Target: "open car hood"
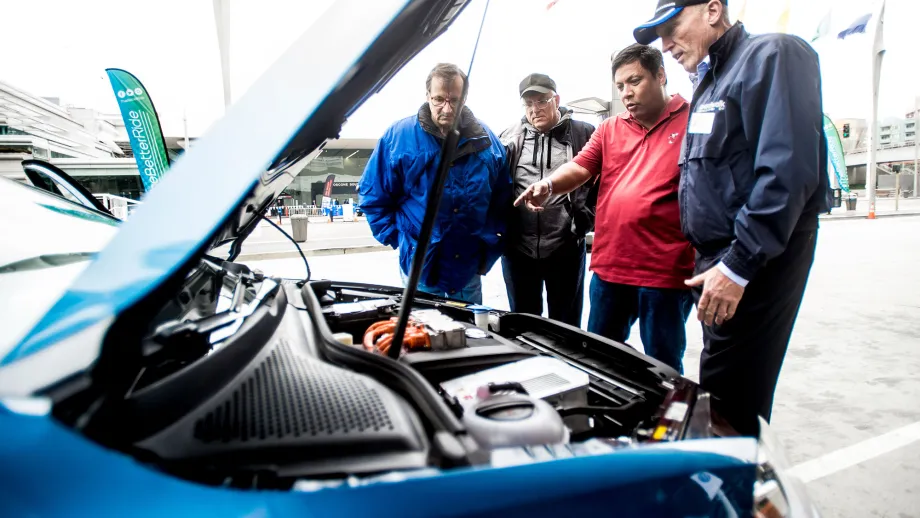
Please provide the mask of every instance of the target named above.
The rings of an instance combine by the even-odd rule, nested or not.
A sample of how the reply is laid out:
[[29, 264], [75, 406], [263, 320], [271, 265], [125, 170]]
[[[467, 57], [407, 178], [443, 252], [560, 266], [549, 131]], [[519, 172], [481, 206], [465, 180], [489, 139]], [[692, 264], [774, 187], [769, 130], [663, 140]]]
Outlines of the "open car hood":
[[[2, 367], [83, 332], [97, 332], [101, 324], [130, 310], [140, 317], [156, 310], [209, 249], [234, 240], [231, 259], [268, 206], [321, 149], [327, 140], [336, 138], [345, 120], [394, 76], [404, 65], [449, 27], [470, 0], [340, 0], [318, 19], [190, 151], [178, 160], [108, 245], [21, 342], [0, 361]], [[97, 357], [92, 351], [82, 351], [81, 358]]]

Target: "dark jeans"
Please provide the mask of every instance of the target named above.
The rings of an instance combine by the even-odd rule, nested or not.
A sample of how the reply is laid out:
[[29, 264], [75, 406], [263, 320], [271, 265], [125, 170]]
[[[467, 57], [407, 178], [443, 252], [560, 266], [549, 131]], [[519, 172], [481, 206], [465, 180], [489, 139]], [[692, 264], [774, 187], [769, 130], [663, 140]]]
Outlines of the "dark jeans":
[[[440, 288], [428, 286], [419, 282], [417, 286], [418, 291], [434, 295], [443, 298], [463, 301], [470, 304], [481, 305], [483, 300], [482, 289], [481, 276], [477, 274], [470, 281], [466, 286], [453, 292], [447, 292]], [[408, 275], [400, 270], [400, 275], [404, 288], [408, 281]]]
[[[704, 349], [701, 355], [700, 370], [700, 385], [713, 395], [712, 405], [715, 412], [742, 435], [756, 436], [759, 430], [758, 415], [770, 422], [775, 388], [802, 299], [815, 252], [817, 231], [801, 231], [793, 233], [784, 252], [767, 263], [747, 285], [734, 317], [721, 325], [703, 326]], [[701, 272], [716, 265], [721, 259], [701, 257], [697, 255], [696, 272]], [[693, 289], [694, 297], [698, 302], [702, 290]]]
[[686, 322], [694, 304], [689, 290], [639, 287], [606, 282], [593, 274], [590, 288], [590, 311], [588, 331], [624, 344], [629, 337], [631, 328], [638, 318], [640, 325], [640, 335], [646, 354], [672, 367], [682, 374], [682, 359], [686, 346]]
[[565, 245], [546, 258], [535, 259], [515, 250], [509, 251], [502, 259], [502, 268], [511, 310], [513, 312], [543, 315], [543, 288], [545, 283], [549, 318], [561, 322], [577, 327], [581, 327], [584, 293], [584, 283], [586, 256], [584, 239], [577, 244]]

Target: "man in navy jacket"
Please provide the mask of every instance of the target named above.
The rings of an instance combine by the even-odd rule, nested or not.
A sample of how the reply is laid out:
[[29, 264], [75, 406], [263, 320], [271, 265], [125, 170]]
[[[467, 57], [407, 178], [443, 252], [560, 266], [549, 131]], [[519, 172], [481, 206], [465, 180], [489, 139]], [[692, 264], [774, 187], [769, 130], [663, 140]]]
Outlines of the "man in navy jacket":
[[663, 52], [669, 52], [696, 80], [688, 128], [682, 150], [679, 199], [683, 232], [697, 251], [695, 277], [686, 283], [693, 288], [705, 339], [700, 366], [700, 385], [713, 394], [715, 412], [740, 434], [757, 435], [759, 416], [770, 419], [775, 388], [814, 257], [819, 214], [828, 211], [830, 193], [826, 171], [827, 144], [824, 138], [820, 68], [816, 52], [800, 38], [781, 34], [750, 36], [741, 24], [730, 25], [725, 0], [660, 0], [654, 17], [633, 32], [638, 42], [648, 44], [661, 36]]
[[410, 269], [428, 199], [438, 165], [443, 140], [458, 115], [460, 136], [459, 147], [450, 169], [418, 288], [425, 292], [478, 304], [482, 302], [481, 277], [490, 270], [503, 251], [506, 215], [511, 201], [511, 178], [506, 162], [506, 150], [495, 134], [466, 107], [458, 112], [466, 76], [455, 64], [439, 64], [431, 71], [426, 82], [427, 102], [420, 107], [418, 114], [401, 120], [392, 125], [378, 142], [359, 183], [359, 203], [377, 240], [399, 250], [400, 267], [404, 283]]

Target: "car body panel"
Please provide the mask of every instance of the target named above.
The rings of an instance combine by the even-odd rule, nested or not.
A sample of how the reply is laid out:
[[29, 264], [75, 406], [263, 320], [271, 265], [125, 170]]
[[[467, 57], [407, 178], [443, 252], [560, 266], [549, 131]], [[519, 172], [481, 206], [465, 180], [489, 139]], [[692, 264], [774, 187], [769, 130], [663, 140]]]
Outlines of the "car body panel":
[[[12, 515], [58, 516], [77, 514], [89, 516], [153, 516], [176, 515], [237, 517], [314, 516], [521, 516], [548, 515], [573, 516], [581, 512], [601, 512], [624, 516], [690, 516], [709, 515], [697, 506], [716, 505], [712, 487], [723, 490], [735, 514], [752, 508], [753, 496], [738, 489], [752, 486], [757, 448], [754, 439], [721, 439], [689, 441], [585, 457], [577, 457], [509, 467], [459, 469], [446, 473], [434, 470], [376, 481], [357, 480], [312, 491], [251, 491], [203, 486], [159, 473], [121, 453], [109, 451], [78, 436], [46, 416], [16, 411], [16, 407], [42, 408], [41, 404], [8, 399], [0, 408], [0, 464], [17, 467], [15, 474], [5, 471], [0, 489], [5, 510]], [[666, 501], [677, 496], [684, 500], [670, 504]]]
[[112, 240], [118, 231], [118, 221], [108, 215], [72, 202], [43, 190], [3, 178], [0, 187], [0, 232], [7, 241], [17, 245], [0, 247], [0, 293], [7, 294], [0, 303], [3, 313], [4, 326], [0, 326], [0, 358], [12, 350], [15, 346], [91, 264], [94, 256]]

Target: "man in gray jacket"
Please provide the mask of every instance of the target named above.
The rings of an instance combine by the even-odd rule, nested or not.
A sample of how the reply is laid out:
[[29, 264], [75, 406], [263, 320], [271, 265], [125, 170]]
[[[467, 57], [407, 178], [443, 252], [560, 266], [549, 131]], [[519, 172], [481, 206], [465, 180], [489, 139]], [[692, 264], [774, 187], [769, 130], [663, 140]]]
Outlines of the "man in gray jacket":
[[[585, 234], [593, 229], [597, 190], [592, 181], [572, 193], [551, 197], [540, 212], [531, 212], [524, 206], [513, 208], [508, 223], [508, 249], [501, 260], [511, 311], [539, 315], [543, 314], [543, 290], [545, 284], [549, 318], [580, 328], [583, 307], [586, 254]], [[589, 124], [572, 119], [572, 111], [561, 106], [555, 82], [546, 75], [534, 73], [524, 78], [519, 87], [525, 114], [519, 122], [501, 133], [501, 141], [507, 147], [514, 187], [514, 198], [518, 197], [532, 184], [550, 176], [556, 168], [572, 160], [588, 142], [595, 128]]]

